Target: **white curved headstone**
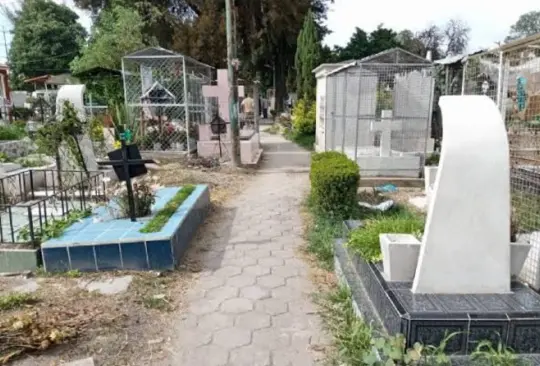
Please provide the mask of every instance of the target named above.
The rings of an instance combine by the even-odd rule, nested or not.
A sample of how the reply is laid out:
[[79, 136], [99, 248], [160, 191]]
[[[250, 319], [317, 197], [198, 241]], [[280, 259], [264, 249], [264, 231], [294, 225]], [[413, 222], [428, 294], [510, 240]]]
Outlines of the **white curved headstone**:
[[486, 96], [446, 96], [439, 99], [443, 118], [444, 137], [438, 171], [429, 205], [424, 235], [412, 289], [414, 293], [463, 294], [478, 293], [510, 293], [510, 191], [509, 150], [506, 130], [501, 116], [494, 102]]
[[[63, 85], [58, 91], [56, 102], [56, 112], [57, 120], [62, 118], [62, 112], [65, 101], [69, 101], [74, 107], [77, 112], [79, 118], [82, 122], [86, 120], [86, 113], [84, 105], [84, 101], [85, 85], [79, 84], [81, 85]], [[78, 137], [79, 143], [86, 166], [87, 170], [91, 172], [96, 171], [99, 169], [91, 140], [87, 134]], [[65, 160], [63, 170], [78, 170], [79, 166], [70, 166], [71, 162]]]
[[86, 119], [86, 115], [84, 105], [84, 101], [85, 85], [81, 84], [76, 85], [64, 85], [60, 87], [57, 94], [56, 103], [56, 114], [57, 118], [61, 118], [64, 102], [67, 101], [71, 102], [78, 114], [80, 119], [84, 121]]

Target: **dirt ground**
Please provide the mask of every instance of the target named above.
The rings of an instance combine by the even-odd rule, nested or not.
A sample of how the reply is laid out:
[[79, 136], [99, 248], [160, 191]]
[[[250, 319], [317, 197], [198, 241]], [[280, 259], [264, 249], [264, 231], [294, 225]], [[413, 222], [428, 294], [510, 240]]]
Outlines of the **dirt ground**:
[[[214, 161], [160, 163], [159, 168], [150, 173], [159, 177], [160, 183], [167, 186], [191, 183], [204, 183], [210, 186], [212, 203], [211, 212], [199, 230], [183, 263], [176, 271], [162, 273], [150, 272], [116, 272], [85, 274], [69, 272], [60, 276], [48, 276], [43, 273], [32, 274], [30, 278], [16, 277], [0, 277], [0, 296], [12, 293], [14, 288], [21, 285], [32, 291], [28, 298], [29, 302], [10, 310], [3, 310], [0, 301], [0, 364], [11, 364], [19, 366], [42, 366], [59, 365], [69, 361], [92, 357], [97, 366], [108, 365], [120, 366], [134, 365], [138, 366], [158, 364], [167, 355], [163, 350], [167, 343], [163, 330], [170, 326], [170, 316], [181, 314], [184, 303], [183, 295], [196, 279], [199, 271], [198, 259], [199, 247], [207, 227], [220, 218], [220, 212], [224, 209], [222, 204], [239, 191], [250, 180], [251, 172], [224, 167], [216, 167]], [[131, 276], [131, 282], [125, 291], [114, 294], [102, 294], [80, 285], [94, 281], [106, 281]], [[14, 357], [12, 361], [3, 362], [2, 358], [8, 356], [14, 351], [25, 349], [24, 355]], [[15, 345], [10, 349], [7, 344]]]

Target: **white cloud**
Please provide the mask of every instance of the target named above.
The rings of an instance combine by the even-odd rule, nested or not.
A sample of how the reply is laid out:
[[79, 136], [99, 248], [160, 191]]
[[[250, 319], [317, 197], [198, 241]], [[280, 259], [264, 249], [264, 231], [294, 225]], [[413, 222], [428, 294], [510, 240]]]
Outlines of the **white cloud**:
[[515, 1], [509, 6], [497, 6], [496, 2], [484, 0], [454, 0], [450, 2], [435, 2], [431, 0], [393, 0], [366, 2], [358, 0], [335, 0], [328, 17], [328, 26], [334, 32], [325, 38], [325, 43], [329, 45], [345, 45], [354, 31], [356, 26], [370, 32], [383, 22], [385, 26], [398, 30], [407, 29], [415, 31], [422, 29], [431, 24], [444, 24], [449, 18], [459, 18], [467, 22], [471, 29], [469, 49], [474, 50], [484, 47], [493, 47], [495, 42], [504, 40], [509, 31], [510, 26], [515, 23], [521, 14], [534, 10], [540, 10], [540, 5], [537, 0], [521, 0]]

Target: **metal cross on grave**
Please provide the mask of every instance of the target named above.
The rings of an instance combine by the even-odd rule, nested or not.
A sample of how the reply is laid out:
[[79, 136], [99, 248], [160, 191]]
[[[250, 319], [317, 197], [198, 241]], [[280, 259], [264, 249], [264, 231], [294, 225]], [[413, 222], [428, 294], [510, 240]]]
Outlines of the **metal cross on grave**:
[[[120, 134], [121, 150], [121, 159], [117, 160], [101, 161], [97, 163], [100, 165], [109, 165], [113, 167], [117, 176], [120, 181], [125, 181], [127, 190], [130, 215], [130, 219], [134, 222], [136, 221], [135, 207], [135, 202], [134, 198], [131, 178], [147, 174], [146, 163], [155, 163], [155, 161], [150, 159], [142, 159], [136, 145], [127, 145], [127, 142], [131, 141], [132, 135], [130, 130], [124, 130], [126, 131]], [[118, 151], [109, 152], [109, 158], [113, 157]], [[135, 159], [130, 159], [131, 155], [135, 155]]]
[[380, 157], [388, 157], [392, 155], [391, 142], [391, 135], [392, 131], [401, 131], [403, 127], [403, 124], [401, 120], [393, 120], [393, 110], [381, 110], [381, 121], [373, 121], [370, 128], [372, 132], [381, 132], [380, 139]]

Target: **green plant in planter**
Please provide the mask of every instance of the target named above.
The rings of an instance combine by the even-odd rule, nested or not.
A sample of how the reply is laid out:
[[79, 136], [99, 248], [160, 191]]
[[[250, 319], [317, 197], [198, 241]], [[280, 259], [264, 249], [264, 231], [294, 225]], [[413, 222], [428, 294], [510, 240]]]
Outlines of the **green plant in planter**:
[[367, 221], [364, 227], [355, 229], [351, 234], [347, 244], [366, 261], [374, 263], [382, 260], [382, 255], [380, 245], [379, 234], [386, 234], [396, 233], [407, 234], [412, 234], [418, 236], [424, 231], [424, 220], [420, 217], [411, 213], [404, 212], [397, 215], [385, 216]]
[[[143, 217], [151, 215], [151, 208], [155, 201], [155, 192], [147, 183], [141, 182], [132, 184], [135, 208], [135, 217]], [[124, 182], [121, 187], [114, 192], [114, 201], [119, 207], [120, 214], [122, 218], [129, 217], [130, 215], [129, 203], [127, 189], [127, 188]]]
[[[76, 222], [91, 215], [91, 209], [87, 209], [85, 210], [72, 210], [65, 216], [61, 218], [53, 218], [49, 219], [42, 229], [37, 228], [34, 232], [34, 241], [30, 243], [32, 245], [38, 248], [41, 243], [49, 239], [60, 237], [67, 228]], [[30, 230], [27, 225], [19, 230], [17, 238], [18, 240], [29, 241], [31, 240]]]
[[438, 153], [431, 153], [425, 160], [425, 166], [438, 166], [440, 158], [440, 154]]

